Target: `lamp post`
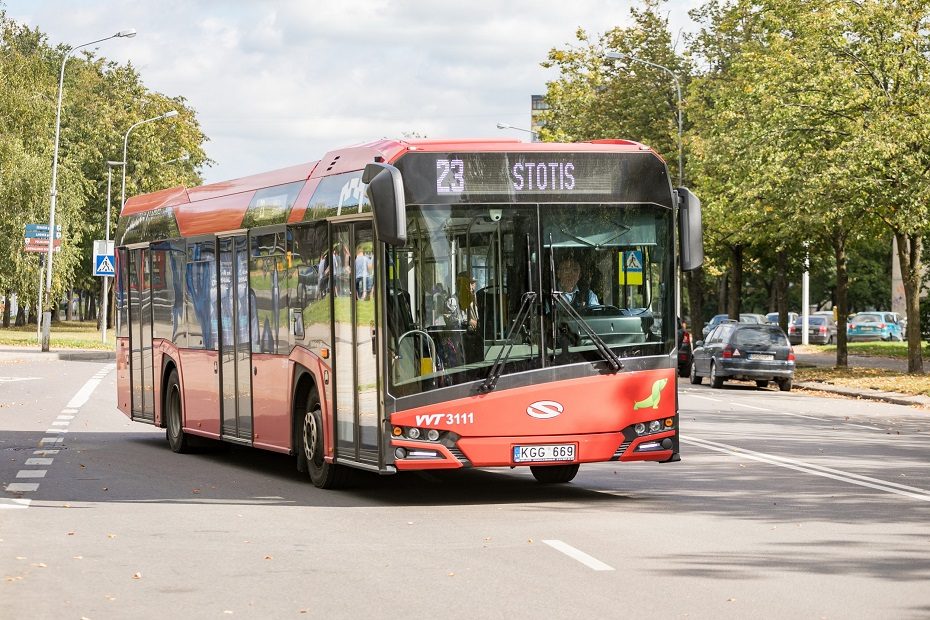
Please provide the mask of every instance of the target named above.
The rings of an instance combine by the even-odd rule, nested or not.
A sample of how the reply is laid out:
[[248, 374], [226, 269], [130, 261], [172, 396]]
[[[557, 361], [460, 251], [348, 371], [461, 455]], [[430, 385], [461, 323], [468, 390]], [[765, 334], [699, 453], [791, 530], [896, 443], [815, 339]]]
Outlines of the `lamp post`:
[[[118, 32], [110, 36], [79, 45], [66, 52], [62, 61], [58, 91], [53, 159], [52, 176], [50, 196], [49, 239], [47, 260], [46, 287], [49, 299], [51, 299], [53, 257], [55, 242], [55, 222], [57, 195], [57, 172], [60, 130], [60, 123], [63, 93], [63, 82], [66, 63], [73, 53], [79, 49], [114, 38], [133, 38], [136, 34], [136, 29], [126, 29]], [[49, 351], [49, 332], [51, 316], [51, 312], [45, 312], [42, 317], [43, 327], [41, 347], [43, 351]]]
[[165, 165], [175, 163], [188, 161], [190, 159], [190, 155], [188, 152], [184, 151], [179, 157], [161, 162], [161, 165]]
[[604, 57], [617, 60], [628, 60], [641, 63], [664, 71], [672, 78], [676, 87], [677, 99], [678, 150], [679, 186], [683, 186], [683, 142], [682, 138], [683, 130], [683, 119], [682, 100], [680, 84], [678, 77], [671, 69], [662, 65], [638, 58], [634, 56], [624, 55], [617, 52], [607, 51]]
[[539, 136], [538, 132], [528, 129], [523, 128], [500, 122], [496, 125], [498, 129], [511, 129], [526, 132], [531, 134], [535, 142]]
[[[105, 237], [107, 248], [109, 248], [110, 236], [111, 202], [112, 168], [115, 166], [125, 166], [125, 161], [107, 161], [108, 172], [107, 195], [107, 204], [105, 230], [106, 230]], [[108, 280], [109, 276], [103, 276], [101, 305], [102, 309], [102, 342], [106, 344], [107, 338], [108, 306]]]
[[122, 162], [122, 178], [121, 199], [120, 210], [125, 204], [125, 185], [127, 162], [128, 139], [131, 132], [136, 128], [147, 123], [174, 117], [178, 115], [177, 110], [171, 110], [160, 115], [137, 122], [129, 127], [124, 137], [124, 146]]

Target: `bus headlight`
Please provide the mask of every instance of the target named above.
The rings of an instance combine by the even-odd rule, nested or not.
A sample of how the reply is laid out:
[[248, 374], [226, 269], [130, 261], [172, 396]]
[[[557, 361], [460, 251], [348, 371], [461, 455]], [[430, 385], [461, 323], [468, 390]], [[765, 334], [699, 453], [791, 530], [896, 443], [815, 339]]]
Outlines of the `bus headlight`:
[[656, 420], [654, 420], [649, 423], [649, 428], [650, 432], [657, 432], [661, 429], [661, 425], [660, 421]]
[[426, 436], [429, 441], [437, 441], [439, 438], [439, 431], [435, 429], [430, 429], [429, 431], [428, 429]]
[[417, 427], [412, 427], [407, 430], [407, 438], [412, 439], [418, 439], [420, 436], [420, 431]]
[[646, 428], [645, 424], [641, 423], [637, 423], [634, 427], [634, 431], [635, 431], [637, 435], [641, 435], [646, 432]]

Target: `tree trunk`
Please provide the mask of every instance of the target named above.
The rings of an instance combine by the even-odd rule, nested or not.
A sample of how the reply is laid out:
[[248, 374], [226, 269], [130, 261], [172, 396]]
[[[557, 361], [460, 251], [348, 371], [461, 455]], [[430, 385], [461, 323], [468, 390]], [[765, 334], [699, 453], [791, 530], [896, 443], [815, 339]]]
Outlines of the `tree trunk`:
[[728, 278], [725, 273], [723, 276], [718, 278], [717, 285], [717, 314], [721, 314], [726, 312], [727, 288]]
[[15, 322], [15, 326], [20, 327], [25, 325], [27, 320], [27, 306], [20, 302]]
[[834, 249], [836, 269], [835, 306], [837, 310], [836, 366], [845, 369], [848, 365], [848, 355], [846, 321], [848, 314], [848, 258], [846, 252], [847, 232], [838, 227], [834, 232], [832, 241]]
[[97, 296], [88, 291], [87, 298], [88, 296], [88, 320], [93, 320], [97, 319]]
[[10, 328], [10, 318], [11, 312], [10, 313], [11, 300], [11, 291], [6, 289], [4, 296], [4, 308], [3, 313], [2, 324], [3, 328]]
[[918, 234], [911, 234], [895, 231], [902, 279], [905, 291], [905, 298], [907, 322], [908, 362], [908, 373], [923, 373], [919, 303], [919, 296], [922, 272], [921, 262], [922, 242], [922, 236]]
[[66, 309], [65, 315], [67, 321], [73, 321], [73, 316], [72, 302], [74, 295], [74, 291], [73, 287], [68, 289], [68, 303]]
[[775, 309], [778, 313], [779, 317], [778, 322], [782, 330], [787, 334], [788, 328], [788, 310], [787, 291], [788, 287], [787, 270], [787, 255], [785, 251], [778, 252], [776, 263], [776, 274], [774, 286], [775, 298]]
[[743, 246], [735, 246], [730, 249], [730, 267], [728, 277], [728, 294], [727, 313], [730, 319], [739, 320], [741, 305], [741, 293], [743, 258]]

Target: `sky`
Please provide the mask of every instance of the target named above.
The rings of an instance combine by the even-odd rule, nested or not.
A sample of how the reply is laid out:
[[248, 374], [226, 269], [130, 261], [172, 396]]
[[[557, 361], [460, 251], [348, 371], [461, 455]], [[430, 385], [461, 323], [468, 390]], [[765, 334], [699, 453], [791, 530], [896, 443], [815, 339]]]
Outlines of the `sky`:
[[[496, 129], [499, 122], [529, 129], [530, 95], [545, 93], [546, 82], [557, 77], [556, 71], [540, 67], [550, 49], [576, 43], [575, 31], [580, 26], [593, 35], [630, 23], [631, 0], [473, 0], [463, 3], [421, 0], [251, 0], [0, 0], [9, 18], [44, 31], [51, 44], [79, 45], [133, 27], [138, 36], [109, 40], [99, 45], [98, 54], [121, 63], [132, 62], [149, 89], [188, 100], [209, 140], [204, 148], [215, 164], [201, 171], [207, 184], [320, 159], [329, 150], [411, 132], [431, 138], [529, 138], [528, 132]], [[702, 0], [670, 0], [665, 5], [673, 33], [695, 29], [686, 12], [700, 5]]]

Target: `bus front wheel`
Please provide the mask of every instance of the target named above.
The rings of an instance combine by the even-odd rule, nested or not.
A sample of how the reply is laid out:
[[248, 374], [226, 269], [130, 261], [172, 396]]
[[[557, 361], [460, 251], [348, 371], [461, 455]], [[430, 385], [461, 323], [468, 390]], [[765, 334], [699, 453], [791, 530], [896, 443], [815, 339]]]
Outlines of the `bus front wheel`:
[[165, 397], [166, 427], [166, 434], [171, 450], [176, 453], [187, 453], [190, 447], [187, 435], [182, 431], [183, 417], [183, 409], [178, 374], [176, 370], [172, 370], [168, 379]]
[[344, 468], [325, 461], [324, 456], [324, 427], [322, 421], [322, 413], [319, 398], [316, 392], [311, 392], [304, 416], [300, 437], [302, 454], [305, 460], [308, 472], [312, 482], [316, 487], [326, 489], [333, 489], [344, 485], [345, 479]]
[[530, 466], [531, 472], [537, 481], [541, 483], [553, 484], [560, 483], [568, 483], [575, 477], [579, 469], [579, 464], [573, 464], [569, 465], [545, 466]]

